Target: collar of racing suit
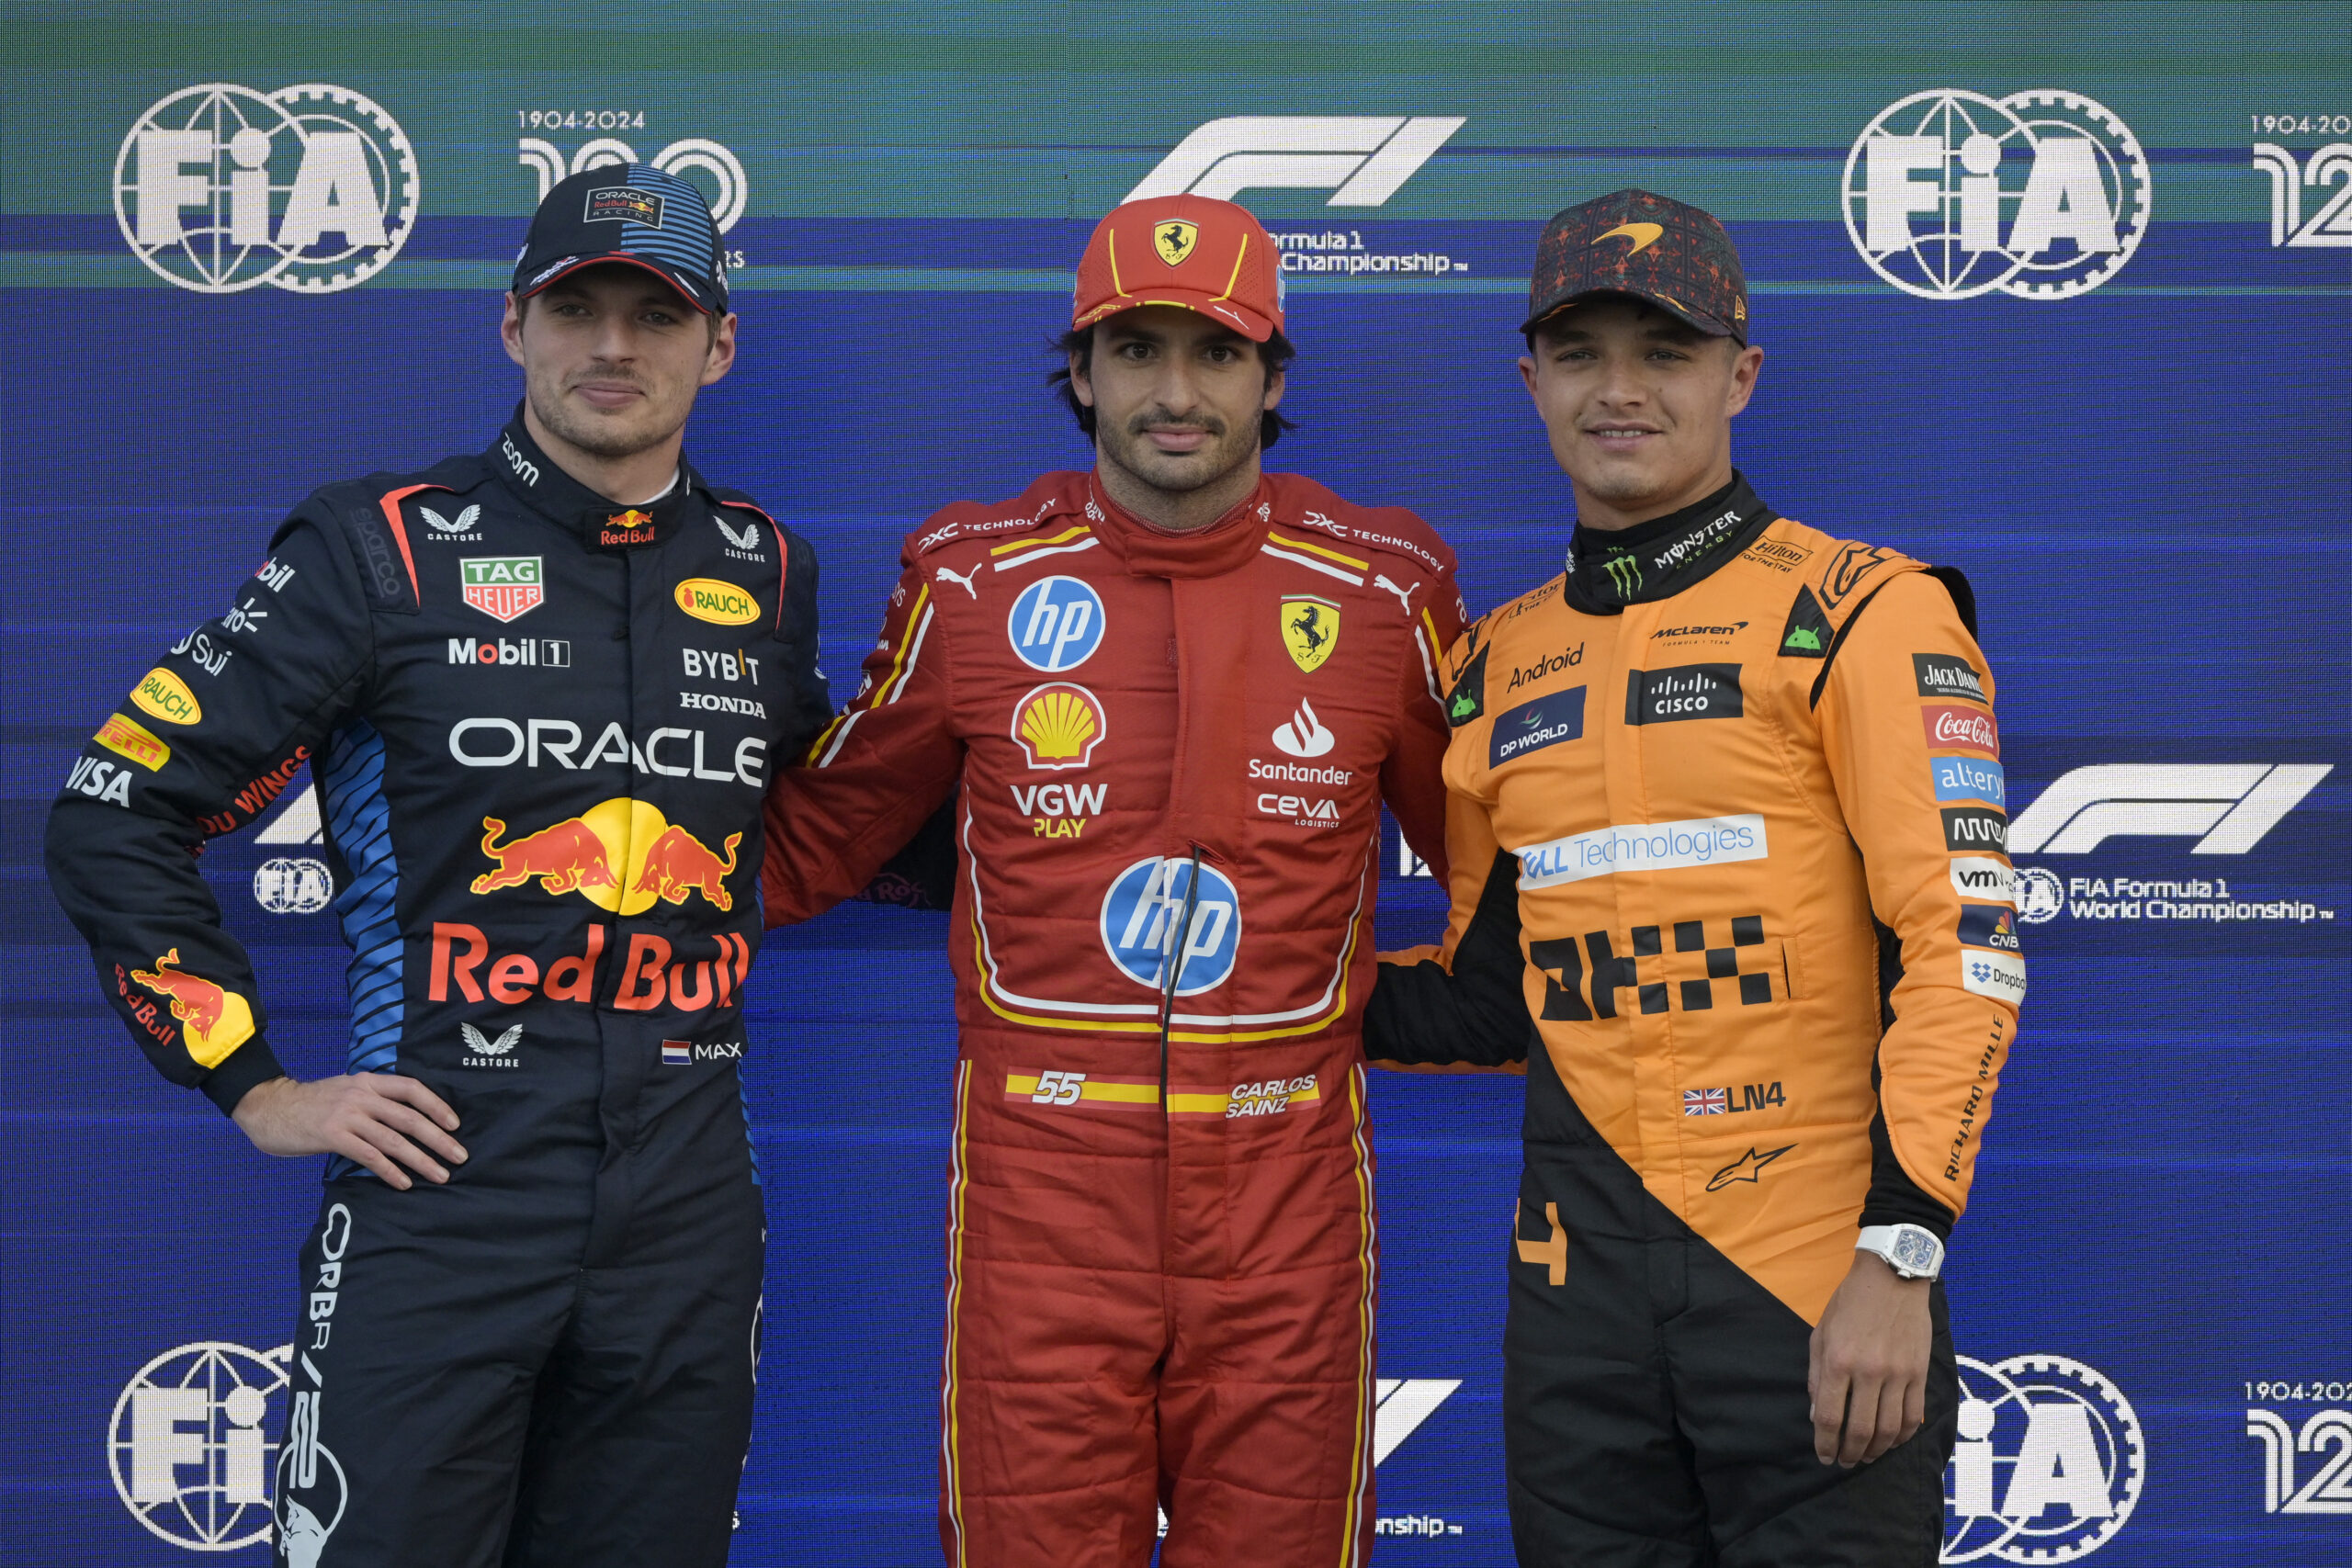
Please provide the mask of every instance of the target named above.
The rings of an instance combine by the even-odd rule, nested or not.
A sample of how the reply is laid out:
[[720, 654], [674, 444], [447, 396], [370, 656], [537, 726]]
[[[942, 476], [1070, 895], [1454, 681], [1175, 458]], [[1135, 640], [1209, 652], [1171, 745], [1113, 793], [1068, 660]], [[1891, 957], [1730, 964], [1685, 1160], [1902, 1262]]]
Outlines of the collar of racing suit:
[[482, 460], [526, 506], [557, 523], [578, 532], [586, 548], [604, 550], [623, 550], [661, 544], [679, 528], [695, 491], [702, 487], [700, 476], [682, 458], [678, 477], [660, 498], [633, 506], [614, 502], [579, 482], [551, 459], [527, 432], [520, 405]]
[[1616, 615], [1627, 604], [1668, 598], [1704, 579], [1755, 539], [1777, 515], [1758, 496], [1745, 478], [1735, 469], [1731, 481], [1710, 496], [1668, 514], [1614, 532], [1590, 529], [1578, 522], [1572, 534], [1566, 563], [1566, 597], [1573, 607], [1589, 614]]
[[1099, 474], [1088, 474], [1089, 513], [1098, 537], [1131, 575], [1142, 577], [1199, 578], [1218, 576], [1238, 569], [1261, 549], [1272, 514], [1271, 484], [1262, 475], [1257, 487], [1226, 514], [1204, 527], [1188, 530], [1170, 530], [1137, 518], [1113, 502], [1100, 483]]

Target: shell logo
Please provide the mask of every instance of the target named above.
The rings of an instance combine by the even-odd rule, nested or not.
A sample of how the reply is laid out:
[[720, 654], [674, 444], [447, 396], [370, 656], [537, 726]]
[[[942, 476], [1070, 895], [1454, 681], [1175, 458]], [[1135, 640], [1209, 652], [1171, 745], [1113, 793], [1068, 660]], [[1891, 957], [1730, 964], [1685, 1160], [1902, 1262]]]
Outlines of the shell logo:
[[1107, 733], [1107, 716], [1098, 698], [1085, 687], [1070, 682], [1051, 682], [1035, 687], [1018, 703], [1011, 737], [1023, 747], [1031, 769], [1066, 769], [1088, 767], [1092, 750]]
[[682, 581], [675, 589], [675, 604], [685, 613], [700, 620], [724, 626], [746, 625], [757, 619], [761, 612], [756, 599], [745, 590], [715, 579], [698, 578]]
[[192, 725], [201, 719], [200, 705], [192, 691], [177, 675], [159, 666], [149, 671], [131, 693], [131, 699], [138, 707], [163, 721], [176, 725]]

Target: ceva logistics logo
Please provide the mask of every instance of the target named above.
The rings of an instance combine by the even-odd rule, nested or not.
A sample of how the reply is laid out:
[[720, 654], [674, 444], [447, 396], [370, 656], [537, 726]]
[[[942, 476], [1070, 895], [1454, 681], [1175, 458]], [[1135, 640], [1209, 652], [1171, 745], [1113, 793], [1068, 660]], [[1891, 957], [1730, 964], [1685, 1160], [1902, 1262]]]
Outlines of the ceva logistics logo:
[[266, 284], [298, 293], [327, 293], [356, 287], [392, 262], [413, 229], [422, 187], [413, 150], [402, 129], [374, 101], [342, 86], [308, 83], [263, 93], [230, 83], [209, 83], [181, 89], [154, 103], [141, 116], [120, 144], [113, 175], [114, 207], [123, 238], [148, 268], [175, 286], [203, 293], [232, 293]]

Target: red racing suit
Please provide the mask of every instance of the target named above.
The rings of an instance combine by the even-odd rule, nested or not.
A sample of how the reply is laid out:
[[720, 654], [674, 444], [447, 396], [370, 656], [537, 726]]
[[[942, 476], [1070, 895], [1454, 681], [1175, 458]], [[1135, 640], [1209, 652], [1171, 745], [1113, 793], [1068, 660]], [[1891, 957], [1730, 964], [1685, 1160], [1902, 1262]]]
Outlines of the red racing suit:
[[1274, 474], [1216, 525], [1174, 534], [1121, 513], [1088, 473], [1055, 472], [1003, 505], [951, 505], [906, 541], [902, 574], [858, 695], [770, 792], [763, 888], [770, 925], [803, 920], [859, 890], [956, 788], [959, 868], [950, 930], [960, 1033], [951, 1167], [941, 1529], [951, 1564], [1141, 1563], [1151, 1554], [1157, 1500], [1170, 1517], [1164, 1564], [1358, 1563], [1370, 1544], [1375, 1231], [1358, 1020], [1371, 986], [1383, 799], [1419, 853], [1442, 864], [1446, 737], [1435, 671], [1463, 621], [1450, 550], [1409, 512], [1355, 508], [1304, 478]]

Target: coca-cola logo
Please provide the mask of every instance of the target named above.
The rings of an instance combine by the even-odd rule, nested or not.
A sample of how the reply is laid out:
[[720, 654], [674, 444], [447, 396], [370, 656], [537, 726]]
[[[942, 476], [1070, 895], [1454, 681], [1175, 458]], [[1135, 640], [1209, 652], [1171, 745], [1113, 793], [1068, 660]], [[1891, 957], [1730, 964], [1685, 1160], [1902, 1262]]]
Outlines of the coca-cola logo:
[[1999, 756], [1997, 728], [1993, 715], [1980, 709], [1944, 705], [1923, 705], [1922, 717], [1929, 745], [1934, 749], [1971, 750], [1993, 757]]

